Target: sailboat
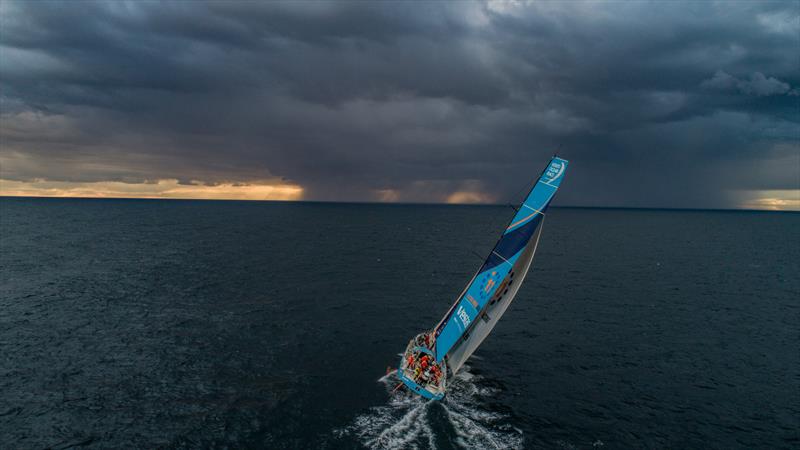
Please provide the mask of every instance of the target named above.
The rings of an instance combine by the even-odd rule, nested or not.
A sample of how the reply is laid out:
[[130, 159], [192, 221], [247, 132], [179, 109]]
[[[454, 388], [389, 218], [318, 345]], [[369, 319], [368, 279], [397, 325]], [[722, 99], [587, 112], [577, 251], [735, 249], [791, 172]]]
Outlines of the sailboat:
[[451, 307], [440, 321], [433, 329], [417, 335], [408, 344], [398, 367], [397, 376], [410, 391], [432, 400], [440, 400], [445, 396], [447, 381], [453, 377], [489, 334], [505, 312], [517, 293], [530, 267], [540, 238], [547, 209], [563, 179], [568, 162], [554, 155], [504, 231], [489, 255]]

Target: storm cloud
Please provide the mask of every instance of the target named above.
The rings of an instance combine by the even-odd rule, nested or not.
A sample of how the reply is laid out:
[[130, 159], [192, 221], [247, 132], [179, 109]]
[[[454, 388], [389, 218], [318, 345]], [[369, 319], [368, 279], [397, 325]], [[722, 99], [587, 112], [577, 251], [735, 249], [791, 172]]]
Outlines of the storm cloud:
[[555, 151], [572, 162], [569, 178], [558, 204], [598, 206], [737, 207], [753, 192], [800, 192], [800, 4], [796, 2], [474, 2], [433, 3], [399, 2], [5, 2], [0, 5], [0, 178], [11, 181], [155, 183], [164, 180], [212, 186], [275, 183], [302, 186], [304, 198], [314, 200], [511, 202]]

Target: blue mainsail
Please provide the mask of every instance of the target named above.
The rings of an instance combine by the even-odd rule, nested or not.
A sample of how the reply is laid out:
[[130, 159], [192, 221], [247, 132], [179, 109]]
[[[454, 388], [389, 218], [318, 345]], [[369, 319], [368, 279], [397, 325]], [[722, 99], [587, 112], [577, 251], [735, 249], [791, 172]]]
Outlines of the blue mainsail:
[[495, 293], [501, 283], [506, 277], [540, 225], [547, 208], [562, 180], [568, 164], [566, 160], [554, 156], [538, 180], [486, 260], [460, 298], [451, 308], [436, 328], [435, 353], [436, 361], [441, 361], [464, 334]]

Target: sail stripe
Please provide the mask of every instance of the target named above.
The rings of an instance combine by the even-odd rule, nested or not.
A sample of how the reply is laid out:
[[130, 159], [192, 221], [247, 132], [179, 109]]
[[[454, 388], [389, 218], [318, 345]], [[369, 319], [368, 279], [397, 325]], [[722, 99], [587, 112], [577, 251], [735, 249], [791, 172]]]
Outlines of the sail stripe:
[[507, 228], [507, 230], [509, 230], [513, 228], [522, 223], [527, 221], [536, 215], [539, 212], [534, 212], [534, 213], [514, 223]]
[[544, 213], [543, 212], [528, 205], [523, 203], [522, 206], [532, 210], [536, 212], [544, 215]]
[[508, 260], [501, 255], [500, 256], [497, 252], [493, 251], [492, 253], [493, 253], [507, 263], [513, 266]]
[[538, 183], [541, 183], [551, 187], [557, 188], [558, 187], [554, 185], [547, 182], [546, 182], [539, 180]]

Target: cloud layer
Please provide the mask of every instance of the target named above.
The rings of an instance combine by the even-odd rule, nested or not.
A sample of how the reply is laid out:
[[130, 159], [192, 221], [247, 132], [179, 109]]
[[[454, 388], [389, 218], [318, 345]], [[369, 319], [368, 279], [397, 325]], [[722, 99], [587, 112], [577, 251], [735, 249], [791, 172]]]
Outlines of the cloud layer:
[[797, 2], [590, 2], [363, 3], [359, 2], [177, 2], [165, 4], [111, 1], [82, 3], [80, 8], [61, 2], [3, 2], [0, 6], [0, 145], [0, 178], [16, 182], [141, 183], [175, 179], [179, 185], [235, 185], [300, 186], [304, 198], [319, 200], [510, 202], [560, 145], [560, 154], [572, 161], [570, 178], [559, 198], [561, 204], [626, 206], [735, 207], [762, 191], [800, 192], [800, 8]]

